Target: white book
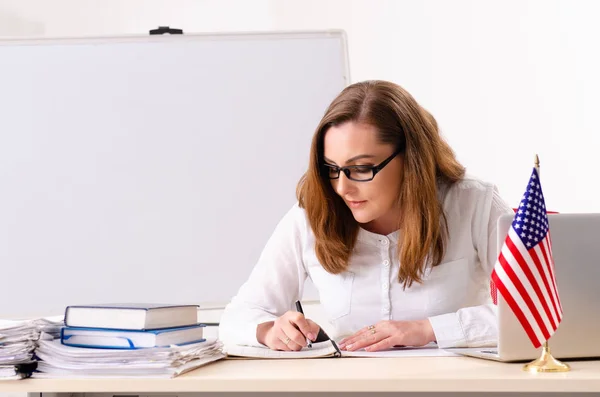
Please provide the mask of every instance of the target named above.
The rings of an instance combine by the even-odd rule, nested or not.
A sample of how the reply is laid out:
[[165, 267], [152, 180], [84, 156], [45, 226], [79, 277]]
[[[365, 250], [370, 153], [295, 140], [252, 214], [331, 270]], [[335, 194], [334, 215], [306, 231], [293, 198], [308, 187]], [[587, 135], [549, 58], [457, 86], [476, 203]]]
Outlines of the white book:
[[98, 328], [108, 329], [137, 330], [141, 331], [157, 329], [189, 326], [197, 324], [197, 315], [198, 305], [139, 304], [100, 304], [96, 305], [76, 305], [68, 306], [65, 311], [65, 325], [69, 327]]

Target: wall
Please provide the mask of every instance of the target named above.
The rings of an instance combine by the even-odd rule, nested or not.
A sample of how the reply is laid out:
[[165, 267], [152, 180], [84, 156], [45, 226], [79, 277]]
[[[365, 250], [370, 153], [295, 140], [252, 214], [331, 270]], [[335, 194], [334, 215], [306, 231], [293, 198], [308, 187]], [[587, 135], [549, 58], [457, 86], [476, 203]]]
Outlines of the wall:
[[600, 57], [594, 49], [600, 29], [593, 19], [600, 9], [600, 3], [592, 1], [512, 0], [500, 3], [489, 1], [397, 0], [288, 0], [221, 1], [163, 0], [94, 1], [90, 0], [0, 0], [0, 37], [140, 34], [159, 25], [177, 26], [189, 32], [292, 30], [342, 28], [348, 32], [352, 81], [375, 78], [392, 80], [404, 86], [437, 117], [443, 132], [470, 173], [496, 183], [505, 199], [512, 205], [517, 205], [526, 184], [535, 153], [540, 154], [544, 189], [548, 208], [565, 212], [600, 211], [594, 176], [596, 148], [600, 143], [594, 110], [600, 105], [600, 79], [595, 71], [600, 69]]
[[504, 197], [512, 206], [517, 205], [524, 190], [535, 153], [540, 155], [543, 186], [549, 208], [565, 212], [599, 211], [598, 189], [594, 181], [596, 148], [600, 146], [597, 117], [594, 113], [600, 103], [600, 79], [596, 70], [600, 70], [600, 55], [595, 49], [600, 29], [593, 19], [600, 9], [600, 3], [589, 1], [383, 1], [329, 1], [310, 0], [299, 2], [278, 2], [274, 9], [274, 28], [320, 28], [336, 26], [347, 28], [350, 45], [350, 68], [353, 81], [375, 78], [394, 80], [406, 88], [436, 116], [445, 135], [471, 173], [497, 183]]
[[269, 25], [271, 20], [269, 2], [265, 0], [242, 1], [236, 0], [124, 0], [55, 0], [51, 1], [39, 0], [0, 0], [0, 37], [44, 36], [48, 37], [65, 36], [88, 36], [144, 33], [158, 26], [167, 25], [180, 28], [190, 32], [237, 31], [246, 31], [265, 30]]

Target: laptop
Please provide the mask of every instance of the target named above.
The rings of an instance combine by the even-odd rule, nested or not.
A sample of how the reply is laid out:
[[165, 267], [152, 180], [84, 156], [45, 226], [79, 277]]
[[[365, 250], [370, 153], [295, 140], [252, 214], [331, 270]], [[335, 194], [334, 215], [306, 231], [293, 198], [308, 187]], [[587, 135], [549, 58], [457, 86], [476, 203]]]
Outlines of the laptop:
[[[598, 307], [600, 302], [600, 214], [548, 214], [558, 291], [563, 309], [563, 318], [556, 332], [548, 341], [551, 354], [558, 359], [570, 359], [600, 357], [600, 311]], [[540, 357], [541, 348], [534, 348], [529, 338], [507, 304], [498, 291], [497, 307], [498, 313], [498, 348], [459, 348], [447, 350], [457, 354], [506, 362], [530, 361]], [[501, 251], [506, 236], [513, 220], [513, 215], [505, 214], [498, 221], [498, 252]]]

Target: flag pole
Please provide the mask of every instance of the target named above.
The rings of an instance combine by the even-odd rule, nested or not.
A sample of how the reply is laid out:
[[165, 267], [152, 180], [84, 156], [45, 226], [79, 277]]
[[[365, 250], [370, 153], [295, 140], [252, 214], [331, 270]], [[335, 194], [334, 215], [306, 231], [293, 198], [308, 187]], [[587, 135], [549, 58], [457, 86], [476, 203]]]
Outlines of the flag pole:
[[[541, 354], [539, 358], [523, 366], [523, 370], [529, 372], [535, 373], [544, 372], [565, 372], [570, 371], [570, 367], [566, 364], [560, 361], [555, 359], [551, 354], [549, 346], [546, 340], [542, 345], [542, 350]], [[538, 174], [538, 178], [540, 176], [540, 172], [539, 165], [540, 164], [538, 155], [536, 153], [535, 158], [535, 168]]]

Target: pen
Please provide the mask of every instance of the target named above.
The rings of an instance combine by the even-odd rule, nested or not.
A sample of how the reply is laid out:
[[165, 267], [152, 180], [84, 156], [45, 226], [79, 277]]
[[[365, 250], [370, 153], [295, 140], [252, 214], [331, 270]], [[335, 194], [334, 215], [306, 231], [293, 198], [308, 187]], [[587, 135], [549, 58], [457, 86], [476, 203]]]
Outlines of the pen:
[[[300, 313], [304, 315], [303, 309], [302, 308], [301, 303], [299, 300], [295, 302], [296, 308], [296, 310]], [[306, 338], [307, 346], [307, 347], [311, 348], [312, 347], [312, 343], [308, 337]]]

